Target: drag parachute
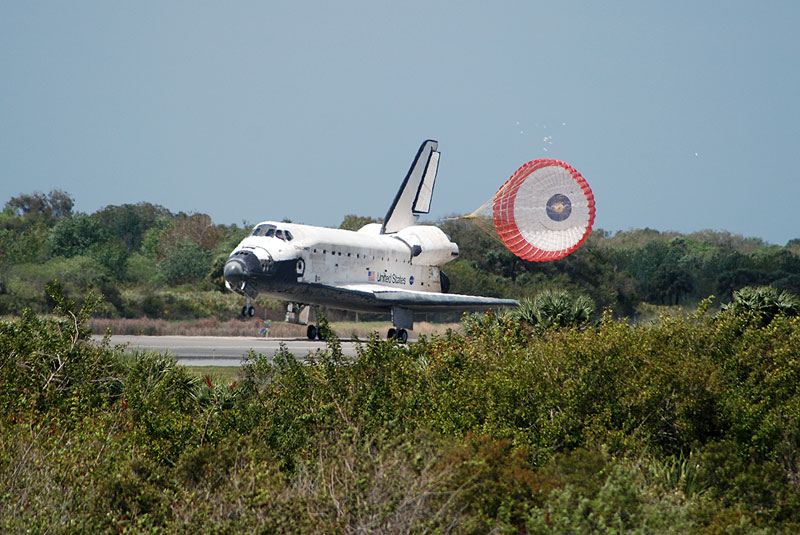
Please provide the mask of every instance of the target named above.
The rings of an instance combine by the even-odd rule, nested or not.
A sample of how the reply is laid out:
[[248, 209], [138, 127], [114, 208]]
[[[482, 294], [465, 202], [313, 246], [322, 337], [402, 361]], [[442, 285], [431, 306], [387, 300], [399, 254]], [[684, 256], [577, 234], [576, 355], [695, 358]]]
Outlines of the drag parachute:
[[575, 251], [589, 235], [595, 218], [595, 202], [591, 189], [581, 174], [570, 165], [554, 159], [538, 159], [529, 162], [520, 167], [489, 201], [468, 217], [491, 222], [496, 235], [509, 250], [521, 258], [532, 261], [546, 261], [559, 259]]

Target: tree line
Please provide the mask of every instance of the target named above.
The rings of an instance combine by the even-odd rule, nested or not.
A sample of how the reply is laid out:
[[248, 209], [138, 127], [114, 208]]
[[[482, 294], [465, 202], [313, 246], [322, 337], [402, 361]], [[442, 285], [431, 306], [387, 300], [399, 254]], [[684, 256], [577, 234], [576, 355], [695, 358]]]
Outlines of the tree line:
[[[65, 294], [76, 298], [94, 289], [105, 296], [105, 305], [100, 314], [129, 317], [144, 316], [158, 317], [163, 313], [164, 303], [153, 301], [154, 290], [165, 287], [197, 292], [210, 292], [224, 289], [221, 269], [227, 254], [246, 234], [246, 230], [235, 225], [215, 225], [207, 214], [174, 213], [162, 206], [145, 202], [108, 206], [90, 214], [73, 212], [74, 200], [64, 191], [55, 190], [48, 193], [23, 194], [8, 201], [0, 216], [0, 314], [19, 314], [26, 308], [41, 312], [52, 308], [44, 290], [49, 281], [58, 280]], [[193, 313], [202, 316], [202, 309]]]
[[[202, 296], [225, 290], [221, 271], [229, 251], [250, 231], [244, 226], [215, 224], [207, 214], [174, 213], [162, 206], [146, 202], [107, 206], [91, 214], [75, 212], [73, 198], [62, 190], [24, 194], [9, 199], [0, 215], [0, 314], [20, 314], [25, 307], [42, 312], [52, 308], [44, 290], [47, 283], [57, 279], [66, 295], [77, 298], [93, 288], [106, 297], [101, 315], [129, 317], [174, 317], [176, 306], [156, 299], [154, 290], [162, 288], [192, 296], [196, 303], [181, 312], [188, 316], [203, 315]], [[734, 291], [747, 286], [767, 286], [800, 294], [800, 238], [781, 246], [725, 232], [701, 231], [686, 235], [649, 229], [615, 232], [594, 230], [580, 249], [562, 260], [543, 263], [526, 262], [513, 255], [498, 241], [468, 220], [450, 220], [437, 223], [460, 247], [460, 258], [444, 267], [454, 293], [530, 299], [543, 290], [556, 288], [587, 295], [597, 310], [611, 309], [618, 317], [641, 318], [661, 306], [693, 306], [712, 294], [721, 305], [730, 301]], [[348, 214], [339, 227], [354, 230], [378, 219]]]
[[800, 294], [800, 240], [795, 239], [782, 246], [768, 244], [759, 238], [747, 238], [725, 232], [701, 231], [686, 235], [647, 229], [611, 233], [600, 229], [594, 230], [578, 251], [558, 261], [535, 263], [519, 259], [488, 233], [479, 231], [468, 220], [452, 220], [441, 223], [441, 228], [459, 244], [460, 258], [444, 268], [452, 282], [452, 291], [459, 293], [479, 293], [499, 297], [533, 297], [543, 289], [556, 287], [588, 295], [599, 310], [612, 309], [616, 315], [634, 318], [655, 307], [680, 305], [691, 308], [707, 297], [714, 295], [718, 303], [727, 303], [732, 299], [734, 291], [744, 287], [770, 286], [777, 290]]

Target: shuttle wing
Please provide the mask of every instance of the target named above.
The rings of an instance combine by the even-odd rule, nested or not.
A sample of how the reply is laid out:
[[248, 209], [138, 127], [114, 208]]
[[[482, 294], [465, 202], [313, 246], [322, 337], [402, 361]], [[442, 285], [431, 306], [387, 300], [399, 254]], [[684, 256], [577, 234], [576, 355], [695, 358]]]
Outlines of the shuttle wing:
[[437, 173], [440, 153], [437, 151], [438, 145], [437, 141], [427, 140], [421, 145], [416, 157], [409, 170], [386, 216], [381, 230], [382, 234], [394, 233], [415, 224], [420, 214], [425, 214], [429, 213], [435, 179]]
[[439, 312], [455, 310], [474, 311], [485, 310], [493, 308], [513, 307], [519, 305], [516, 300], [457, 294], [449, 294], [409, 290], [368, 283], [361, 283], [357, 284], [350, 284], [336, 287], [344, 291], [356, 293], [375, 301], [376, 305], [388, 307], [402, 307], [410, 310]]

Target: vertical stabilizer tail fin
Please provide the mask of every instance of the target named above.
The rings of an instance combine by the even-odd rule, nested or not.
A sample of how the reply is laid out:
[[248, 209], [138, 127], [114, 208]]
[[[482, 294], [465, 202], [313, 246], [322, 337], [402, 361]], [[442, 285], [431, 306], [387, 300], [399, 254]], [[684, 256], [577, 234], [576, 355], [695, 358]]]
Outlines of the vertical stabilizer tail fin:
[[382, 234], [398, 232], [404, 228], [415, 224], [420, 214], [425, 214], [429, 212], [439, 160], [438, 143], [432, 139], [423, 142], [386, 216], [381, 230]]

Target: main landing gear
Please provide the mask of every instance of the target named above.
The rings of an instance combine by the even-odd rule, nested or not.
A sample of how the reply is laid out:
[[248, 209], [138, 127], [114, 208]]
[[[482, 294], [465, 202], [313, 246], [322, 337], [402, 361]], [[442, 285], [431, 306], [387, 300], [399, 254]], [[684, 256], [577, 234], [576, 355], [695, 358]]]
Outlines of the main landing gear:
[[[297, 302], [289, 302], [287, 306], [285, 321], [293, 324], [304, 325], [308, 324], [306, 333], [309, 340], [323, 340], [319, 325], [319, 307], [316, 305], [309, 305]], [[313, 308], [314, 313], [313, 317], [316, 324], [308, 323], [311, 318], [310, 312]]]
[[408, 339], [408, 334], [405, 329], [401, 329], [389, 328], [387, 335], [387, 340], [396, 339], [399, 343], [403, 344], [407, 343]]
[[313, 324], [309, 324], [307, 328], [307, 336], [310, 341], [315, 339], [322, 340], [322, 335], [321, 331], [318, 326]]
[[394, 339], [398, 341], [398, 343], [405, 344], [408, 340], [408, 334], [406, 329], [413, 329], [413, 311], [397, 306], [391, 308], [391, 318], [393, 327], [388, 330], [387, 339]]

